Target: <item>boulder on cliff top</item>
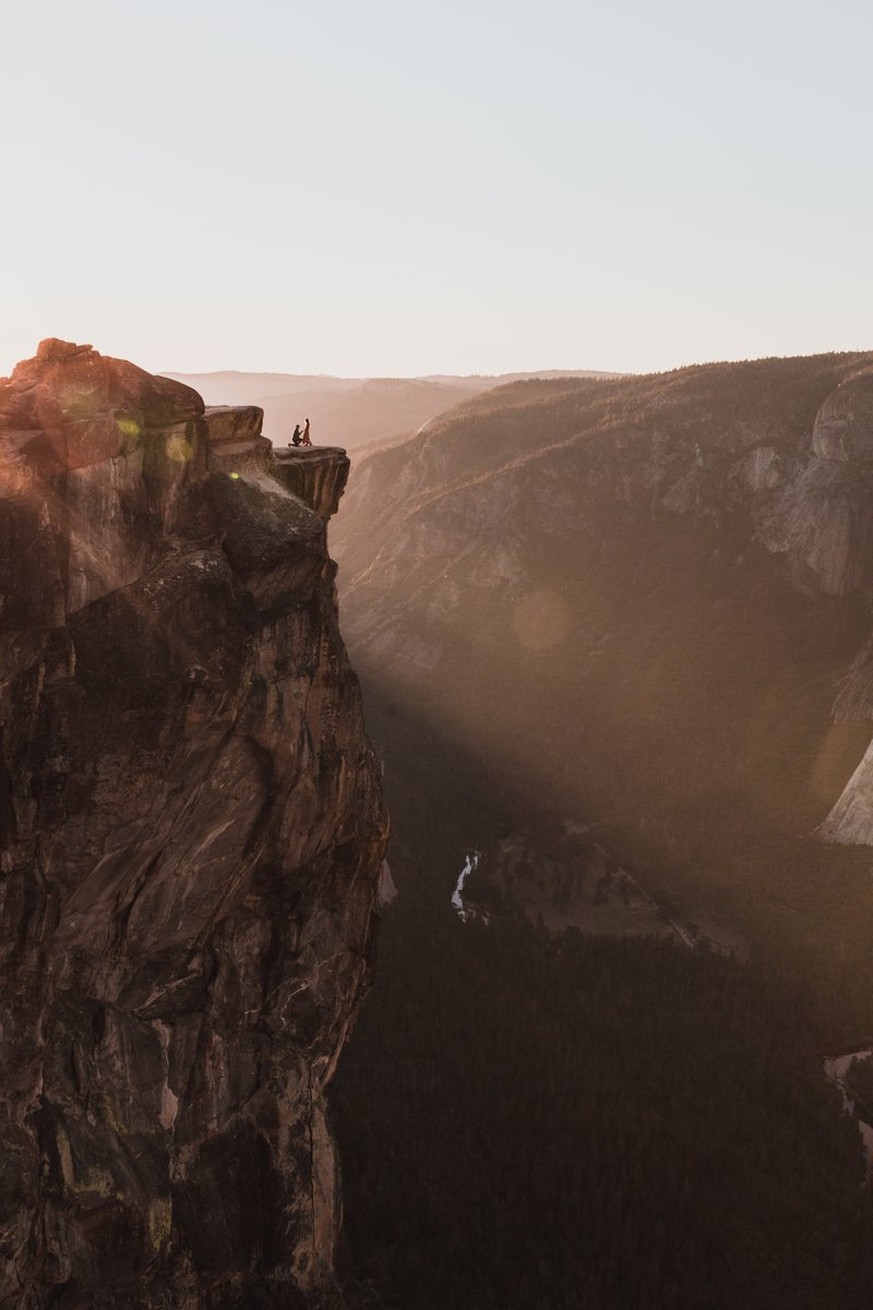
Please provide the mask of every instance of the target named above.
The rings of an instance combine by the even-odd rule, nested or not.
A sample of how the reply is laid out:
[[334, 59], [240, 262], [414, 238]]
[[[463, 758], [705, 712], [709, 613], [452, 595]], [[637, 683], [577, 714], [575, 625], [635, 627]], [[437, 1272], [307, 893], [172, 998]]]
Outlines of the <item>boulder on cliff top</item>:
[[184, 384], [150, 374], [128, 361], [103, 356], [89, 345], [81, 346], [51, 338], [40, 343], [35, 356], [16, 365], [10, 378], [0, 379], [0, 429], [57, 429], [73, 423], [96, 420], [101, 416], [119, 414], [122, 428], [129, 434], [133, 425], [159, 427], [203, 416], [204, 404], [198, 393]]

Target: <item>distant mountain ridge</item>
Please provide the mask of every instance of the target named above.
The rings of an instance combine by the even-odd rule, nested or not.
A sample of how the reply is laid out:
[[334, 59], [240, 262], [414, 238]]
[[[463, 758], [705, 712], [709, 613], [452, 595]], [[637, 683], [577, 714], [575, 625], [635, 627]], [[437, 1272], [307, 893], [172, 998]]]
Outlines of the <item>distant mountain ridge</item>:
[[295, 423], [311, 418], [314, 440], [319, 444], [337, 445], [353, 449], [408, 435], [458, 403], [480, 393], [526, 377], [586, 377], [606, 375], [583, 371], [570, 373], [546, 369], [538, 373], [479, 376], [434, 375], [418, 378], [342, 378], [329, 376], [230, 371], [190, 374], [168, 372], [162, 375], [185, 383], [200, 392], [207, 404], [256, 404], [265, 410], [264, 433], [276, 444], [285, 444]]

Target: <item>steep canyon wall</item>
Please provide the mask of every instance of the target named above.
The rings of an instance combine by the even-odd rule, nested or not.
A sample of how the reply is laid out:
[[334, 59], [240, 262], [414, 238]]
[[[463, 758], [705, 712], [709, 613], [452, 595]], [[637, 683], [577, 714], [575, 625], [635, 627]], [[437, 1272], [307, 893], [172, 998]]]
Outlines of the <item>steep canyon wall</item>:
[[336, 1167], [322, 1097], [367, 982], [371, 925], [386, 834], [379, 772], [364, 729], [357, 683], [340, 637], [325, 525], [342, 491], [349, 463], [339, 449], [273, 455], [256, 408], [206, 410], [197, 392], [91, 350], [50, 339], [0, 386], [0, 1095], [0, 1306], [26, 1310], [120, 1307], [228, 1308], [329, 1302], [338, 1218]]

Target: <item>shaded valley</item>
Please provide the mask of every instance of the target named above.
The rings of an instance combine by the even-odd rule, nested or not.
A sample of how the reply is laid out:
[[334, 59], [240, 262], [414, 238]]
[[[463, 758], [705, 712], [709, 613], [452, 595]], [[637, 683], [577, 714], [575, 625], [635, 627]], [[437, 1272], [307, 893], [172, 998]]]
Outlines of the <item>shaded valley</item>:
[[[641, 379], [524, 381], [469, 400], [408, 441], [359, 462], [336, 537], [344, 628], [361, 677], [395, 823], [392, 863], [400, 894], [384, 923], [378, 983], [340, 1072], [335, 1105], [346, 1159], [349, 1280], [362, 1304], [429, 1307], [834, 1306], [869, 1300], [869, 1210], [858, 1133], [823, 1074], [822, 1055], [873, 1031], [872, 890], [865, 759], [871, 736], [870, 611], [873, 484], [873, 358], [848, 355], [700, 367]], [[473, 848], [484, 854], [464, 886], [476, 914], [463, 923], [449, 903], [459, 872]], [[631, 886], [651, 905], [642, 916]]]

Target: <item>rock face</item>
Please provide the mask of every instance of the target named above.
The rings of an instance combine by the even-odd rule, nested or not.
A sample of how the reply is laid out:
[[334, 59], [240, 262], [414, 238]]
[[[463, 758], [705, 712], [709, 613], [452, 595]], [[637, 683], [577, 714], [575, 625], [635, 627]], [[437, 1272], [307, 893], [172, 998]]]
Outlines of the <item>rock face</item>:
[[0, 953], [4, 973], [0, 995], [0, 1306], [25, 1310], [106, 1307], [224, 1308], [329, 1303], [338, 1216], [336, 1168], [322, 1097], [368, 979], [368, 951], [386, 833], [379, 774], [364, 728], [357, 684], [338, 633], [333, 566], [324, 533], [348, 470], [344, 452], [320, 452], [318, 477], [303, 464], [288, 491], [289, 457], [279, 468], [260, 432], [259, 410], [207, 411], [195, 391], [84, 347], [48, 340], [0, 386]]
[[873, 583], [873, 373], [867, 368], [846, 379], [824, 402], [816, 417], [809, 444], [793, 475], [786, 479], [777, 502], [763, 522], [762, 538], [770, 550], [785, 552], [799, 581], [810, 578], [818, 588], [831, 595], [845, 595], [858, 590], [869, 594]]
[[335, 513], [347, 479], [349, 463], [344, 451], [338, 448], [303, 447], [285, 450], [278, 449], [275, 453], [278, 461], [276, 475], [291, 492], [307, 500], [323, 517], [328, 518]]
[[873, 844], [873, 747], [867, 752], [873, 715], [873, 357], [869, 353], [703, 366], [646, 378], [524, 382], [469, 401], [403, 444], [378, 449], [361, 460], [333, 542], [343, 566], [345, 630], [364, 678], [396, 716], [414, 713], [473, 758], [501, 762], [494, 794], [515, 786], [533, 805], [546, 797], [563, 814], [598, 818], [644, 867], [663, 868], [703, 908], [717, 877], [733, 912], [746, 882], [797, 888], [851, 862], [819, 841]]

